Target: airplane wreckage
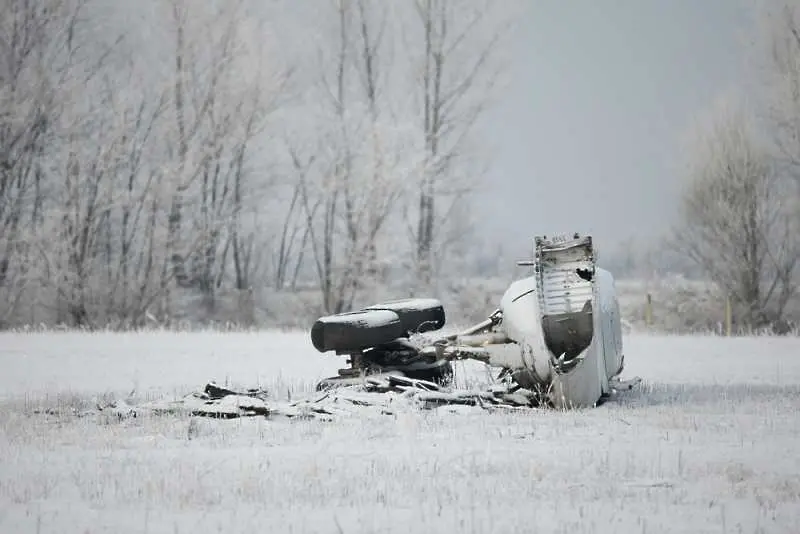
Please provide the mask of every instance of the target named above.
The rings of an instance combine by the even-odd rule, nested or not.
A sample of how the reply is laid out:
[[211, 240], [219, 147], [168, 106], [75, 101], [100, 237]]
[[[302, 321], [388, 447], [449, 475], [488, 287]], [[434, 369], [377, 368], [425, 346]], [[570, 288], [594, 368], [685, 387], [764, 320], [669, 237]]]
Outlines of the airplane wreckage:
[[517, 264], [534, 267], [532, 275], [512, 283], [501, 298], [499, 306], [487, 319], [463, 332], [443, 337], [423, 345], [411, 343], [412, 336], [441, 329], [445, 323], [445, 311], [437, 299], [408, 299], [389, 302], [318, 319], [311, 329], [311, 340], [317, 350], [347, 356], [350, 367], [339, 371], [339, 375], [320, 382], [318, 389], [363, 384], [365, 377], [393, 375], [443, 386], [449, 382], [453, 372], [451, 362], [465, 359], [476, 360], [500, 370], [498, 380], [508, 386], [504, 389], [492, 388], [496, 396], [524, 397], [530, 405], [569, 409], [597, 406], [619, 388], [628, 389], [637, 382], [625, 383], [619, 380], [624, 364], [620, 310], [613, 277], [609, 272], [597, 266], [592, 237], [576, 235], [569, 237], [535, 237], [534, 258]]
[[[441, 330], [446, 323], [443, 305], [434, 298], [414, 298], [387, 302], [358, 310], [319, 318], [310, 329], [311, 342], [318, 352], [346, 356], [349, 367], [317, 384], [317, 397], [280, 404], [271, 402], [264, 391], [237, 392], [209, 383], [203, 392], [182, 401], [150, 406], [155, 411], [187, 410], [194, 415], [233, 417], [253, 415], [300, 417], [330, 416], [343, 407], [378, 407], [382, 413], [391, 413], [390, 401], [400, 399], [424, 407], [448, 405], [471, 405], [487, 409], [498, 408], [523, 409], [538, 408], [577, 409], [598, 406], [617, 391], [631, 389], [641, 380], [621, 381], [624, 363], [620, 310], [612, 274], [597, 266], [592, 237], [576, 234], [566, 237], [535, 237], [534, 258], [517, 264], [532, 267], [531, 275], [513, 282], [504, 293], [496, 310], [480, 323], [460, 333], [429, 339], [430, 333]], [[499, 372], [485, 390], [460, 391], [453, 389], [453, 360], [476, 360]], [[116, 411], [128, 409], [124, 405], [115, 407]]]

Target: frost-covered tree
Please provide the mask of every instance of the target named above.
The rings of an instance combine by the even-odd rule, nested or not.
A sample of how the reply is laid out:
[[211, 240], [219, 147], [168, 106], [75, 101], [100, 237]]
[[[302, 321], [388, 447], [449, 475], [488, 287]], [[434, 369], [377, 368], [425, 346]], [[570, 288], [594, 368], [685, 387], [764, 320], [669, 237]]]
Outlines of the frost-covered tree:
[[32, 309], [53, 304], [51, 296], [39, 290], [57, 286], [60, 273], [54, 258], [61, 243], [58, 239], [59, 226], [50, 224], [54, 211], [58, 212], [62, 206], [60, 199], [72, 176], [64, 171], [63, 163], [85, 134], [87, 123], [82, 112], [91, 98], [86, 86], [98, 81], [106, 65], [110, 45], [95, 37], [86, 21], [92, 8], [88, 0], [2, 0], [0, 4], [0, 114], [0, 298], [6, 305], [0, 312], [0, 324], [12, 321], [25, 301], [28, 315], [36, 319]]
[[170, 126], [165, 140], [174, 179], [169, 220], [171, 267], [179, 286], [198, 288], [207, 303], [213, 307], [216, 292], [231, 273], [236, 290], [247, 290], [252, 282], [254, 234], [242, 225], [247, 197], [260, 188], [254, 182], [265, 181], [253, 176], [250, 157], [259, 142], [264, 142], [263, 132], [266, 120], [282, 87], [282, 74], [270, 70], [261, 51], [262, 27], [250, 25], [245, 1], [241, 0], [212, 5], [198, 14], [195, 4], [184, 0], [168, 0], [171, 71], [169, 82]]
[[282, 261], [279, 281], [286, 277], [288, 248], [298, 239], [313, 267], [322, 298], [322, 309], [326, 312], [339, 312], [351, 308], [364, 291], [381, 282], [381, 259], [388, 239], [395, 249], [398, 243], [391, 236], [400, 200], [415, 170], [423, 164], [421, 152], [416, 149], [410, 123], [398, 105], [397, 90], [392, 86], [406, 74], [394, 68], [392, 42], [396, 28], [392, 27], [390, 14], [385, 4], [364, 0], [343, 0], [331, 4], [328, 14], [329, 23], [321, 25], [317, 67], [310, 77], [314, 81], [303, 94], [303, 103], [313, 110], [313, 121], [308, 122], [308, 129], [299, 128], [289, 140], [289, 152], [295, 178], [289, 208], [294, 218], [303, 222], [302, 232], [290, 231], [289, 218], [284, 221], [280, 247]]
[[779, 161], [782, 165], [781, 171], [796, 182], [800, 193], [800, 5], [797, 1], [773, 0], [765, 4], [758, 42], [760, 73], [764, 76], [759, 81], [763, 86], [766, 104], [766, 116]]
[[468, 236], [471, 222], [465, 215], [473, 191], [481, 176], [483, 163], [473, 137], [476, 125], [491, 102], [505, 66], [502, 60], [503, 40], [510, 33], [509, 14], [515, 7], [513, 3], [476, 0], [465, 2], [450, 0], [409, 0], [411, 12], [405, 11], [404, 41], [413, 73], [413, 105], [420, 128], [425, 161], [417, 180], [416, 193], [410, 198], [406, 208], [412, 224], [412, 241], [414, 245], [414, 262], [419, 282], [423, 287], [430, 285], [440, 262], [446, 265], [451, 262], [444, 256], [465, 242], [457, 236]]
[[265, 189], [253, 148], [256, 143], [264, 143], [263, 127], [284, 79], [279, 62], [264, 61], [265, 30], [249, 11], [247, 1], [191, 4], [183, 0], [148, 0], [138, 3], [125, 20], [103, 0], [47, 0], [32, 2], [14, 0], [1, 4], [0, 41], [0, 295], [6, 303], [0, 321], [17, 322], [24, 303], [28, 320], [54, 321], [83, 326], [141, 324], [146, 316], [170, 316], [174, 311], [170, 297], [180, 287], [199, 292], [213, 308], [217, 290], [224, 286], [242, 291], [250, 286], [258, 254], [253, 253], [257, 231], [248, 219]]
[[680, 208], [680, 222], [674, 233], [672, 243], [699, 267], [714, 282], [730, 296], [734, 305], [737, 324], [743, 327], [760, 327], [782, 319], [787, 303], [797, 290], [800, 243], [797, 239], [791, 199], [770, 155], [759, 140], [748, 113], [736, 105], [721, 102], [693, 132], [687, 177]]
[[[149, 0], [121, 4], [112, 0], [0, 0], [0, 275], [0, 324], [59, 323], [85, 327], [141, 325], [154, 320], [166, 325], [175, 318], [240, 319], [260, 290], [314, 291], [320, 298], [315, 310], [342, 311], [370, 298], [393, 279], [408, 291], [419, 276], [428, 281], [434, 269], [415, 269], [463, 238], [471, 221], [465, 168], [471, 165], [468, 139], [493, 83], [495, 28], [487, 14], [501, 12], [478, 0], [467, 2], [458, 10], [449, 2], [342, 0], [313, 5], [294, 2]], [[313, 38], [297, 41], [298, 30]]]

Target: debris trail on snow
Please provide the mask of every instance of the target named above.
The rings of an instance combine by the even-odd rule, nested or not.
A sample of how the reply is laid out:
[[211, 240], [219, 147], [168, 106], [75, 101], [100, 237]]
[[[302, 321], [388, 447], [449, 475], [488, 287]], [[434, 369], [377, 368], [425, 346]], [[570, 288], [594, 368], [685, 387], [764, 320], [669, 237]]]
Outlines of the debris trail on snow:
[[473, 408], [481, 411], [504, 410], [531, 410], [537, 408], [537, 399], [533, 392], [520, 390], [510, 393], [503, 390], [468, 390], [446, 389], [435, 383], [391, 374], [367, 376], [360, 383], [333, 388], [318, 392], [312, 397], [292, 401], [281, 401], [271, 398], [268, 391], [258, 388], [237, 391], [209, 382], [203, 389], [174, 400], [160, 399], [138, 403], [123, 399], [98, 404], [92, 409], [74, 409], [58, 412], [52, 409], [36, 410], [39, 414], [84, 417], [96, 415], [110, 416], [120, 419], [134, 418], [140, 415], [180, 415], [226, 419], [250, 417], [263, 417], [271, 419], [308, 419], [331, 420], [339, 417], [372, 415], [389, 415], [451, 407]]

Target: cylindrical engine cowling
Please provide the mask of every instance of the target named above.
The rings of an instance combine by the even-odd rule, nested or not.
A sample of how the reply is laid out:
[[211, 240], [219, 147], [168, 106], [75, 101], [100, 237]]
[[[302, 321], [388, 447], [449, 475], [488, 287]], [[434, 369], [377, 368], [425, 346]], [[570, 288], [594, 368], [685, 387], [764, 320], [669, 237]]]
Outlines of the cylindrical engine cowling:
[[397, 314], [400, 319], [403, 329], [407, 333], [423, 333], [441, 329], [445, 324], [446, 318], [444, 308], [439, 300], [431, 298], [410, 298], [385, 302], [364, 308], [366, 310], [389, 310]]
[[363, 310], [322, 317], [315, 322], [311, 330], [311, 340], [314, 347], [320, 352], [334, 351], [339, 352], [356, 352], [382, 344], [404, 336], [404, 331], [399, 315], [391, 310], [379, 310]]

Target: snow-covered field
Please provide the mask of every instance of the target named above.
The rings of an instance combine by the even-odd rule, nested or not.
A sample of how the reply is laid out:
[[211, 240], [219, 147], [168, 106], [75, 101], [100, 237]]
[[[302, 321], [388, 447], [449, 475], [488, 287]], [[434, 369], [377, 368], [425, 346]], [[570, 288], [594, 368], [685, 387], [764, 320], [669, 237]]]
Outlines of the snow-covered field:
[[[33, 407], [78, 404], [106, 394], [126, 395], [135, 388], [138, 399], [180, 395], [203, 386], [209, 380], [243, 386], [262, 385], [282, 398], [308, 395], [316, 379], [334, 374], [342, 360], [314, 352], [305, 333], [217, 334], [213, 333], [59, 334], [0, 334], [0, 533], [354, 532], [408, 532], [719, 533], [800, 532], [800, 338], [744, 338], [627, 336], [625, 376], [642, 376], [642, 387], [596, 409], [574, 412], [535, 411], [519, 414], [431, 411], [379, 416], [355, 415], [332, 422], [247, 419], [224, 421], [169, 416], [132, 418], [121, 422], [31, 414]], [[481, 367], [465, 365], [460, 379], [481, 377]]]

